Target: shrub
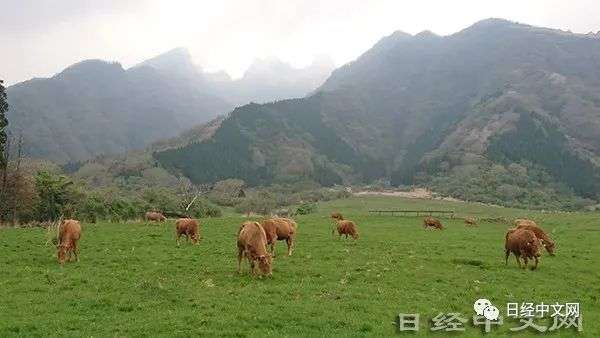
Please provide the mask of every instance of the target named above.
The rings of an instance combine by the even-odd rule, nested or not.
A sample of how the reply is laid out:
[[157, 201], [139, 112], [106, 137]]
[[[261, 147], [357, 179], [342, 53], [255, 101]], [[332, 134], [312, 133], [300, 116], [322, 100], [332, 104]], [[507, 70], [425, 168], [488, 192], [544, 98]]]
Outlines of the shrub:
[[307, 215], [313, 213], [317, 210], [317, 206], [316, 203], [302, 203], [296, 210], [296, 214], [299, 215]]

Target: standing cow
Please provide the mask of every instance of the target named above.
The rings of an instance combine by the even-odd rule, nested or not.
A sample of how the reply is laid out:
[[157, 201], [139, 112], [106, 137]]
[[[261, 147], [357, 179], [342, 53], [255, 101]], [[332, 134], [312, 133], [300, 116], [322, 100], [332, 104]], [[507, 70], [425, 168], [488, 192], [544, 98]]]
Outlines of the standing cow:
[[150, 212], [146, 212], [145, 217], [146, 221], [157, 222], [162, 222], [166, 220], [166, 218], [161, 212], [157, 212], [151, 211]]
[[294, 240], [296, 235], [297, 229], [297, 225], [295, 221], [291, 219], [287, 218], [272, 218], [261, 221], [261, 225], [265, 231], [267, 239], [267, 244], [270, 245], [271, 249], [272, 256], [275, 257], [275, 245], [277, 240], [285, 240], [287, 245], [287, 250], [288, 256], [291, 256], [294, 246]]
[[[535, 265], [530, 269], [532, 270], [536, 269], [539, 263], [540, 251], [540, 240], [536, 236], [534, 232], [526, 229], [510, 229], [505, 236], [505, 263], [508, 264], [508, 258], [511, 252], [515, 255], [519, 268], [527, 268], [528, 263], [528, 259], [535, 259]], [[521, 258], [524, 262], [524, 266], [521, 265]]]
[[[348, 220], [336, 220], [337, 227], [337, 231], [340, 238], [343, 234], [347, 239], [349, 235], [356, 241], [359, 237], [356, 224], [352, 221]], [[336, 229], [335, 228], [332, 232], [332, 236], [334, 234]]]
[[267, 251], [267, 239], [265, 231], [258, 222], [246, 221], [241, 226], [238, 232], [238, 238], [237, 242], [238, 252], [238, 274], [241, 270], [241, 261], [245, 256], [248, 260], [250, 265], [250, 271], [252, 275], [256, 275], [256, 267], [257, 265], [263, 275], [272, 275], [272, 257]]
[[471, 217], [465, 217], [464, 220], [465, 225], [468, 226], [477, 226], [477, 220], [475, 218]]
[[175, 222], [176, 228], [176, 241], [178, 246], [180, 243], [180, 237], [185, 234], [186, 238], [186, 242], [191, 239], [194, 244], [198, 244], [198, 241], [200, 237], [199, 230], [199, 224], [196, 219], [186, 218], [180, 218]]
[[65, 260], [67, 260], [67, 254], [70, 262], [73, 254], [78, 262], [79, 261], [78, 254], [79, 253], [78, 242], [81, 237], [81, 226], [78, 220], [67, 219], [67, 220], [62, 221], [59, 227], [59, 232], [57, 250], [57, 259], [60, 264], [64, 264]]

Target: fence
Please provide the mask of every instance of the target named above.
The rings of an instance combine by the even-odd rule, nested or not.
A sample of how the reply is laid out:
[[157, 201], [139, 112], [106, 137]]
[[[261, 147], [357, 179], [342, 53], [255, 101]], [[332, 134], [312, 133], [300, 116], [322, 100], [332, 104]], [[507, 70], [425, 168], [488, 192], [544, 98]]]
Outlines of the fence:
[[455, 218], [455, 211], [451, 210], [369, 210], [369, 213], [375, 213], [379, 215], [387, 214], [391, 214], [393, 216], [397, 215], [402, 216], [412, 216], [416, 217], [423, 216], [446, 216], [450, 218]]

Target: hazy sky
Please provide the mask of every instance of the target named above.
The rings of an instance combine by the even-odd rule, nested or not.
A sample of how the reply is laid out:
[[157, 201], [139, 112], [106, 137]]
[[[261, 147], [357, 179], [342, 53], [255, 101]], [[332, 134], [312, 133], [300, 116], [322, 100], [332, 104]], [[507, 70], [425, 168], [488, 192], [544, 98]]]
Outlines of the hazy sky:
[[254, 59], [275, 56], [298, 67], [308, 65], [314, 56], [320, 54], [329, 54], [338, 66], [354, 59], [382, 37], [398, 29], [413, 34], [426, 29], [442, 35], [451, 34], [479, 20], [491, 17], [498, 17], [535, 25], [562, 29], [580, 33], [600, 30], [600, 0], [439, 0], [386, 1], [382, 0], [213, 0], [209, 1], [159, 0], [0, 0], [0, 78], [11, 84], [34, 77], [50, 76], [71, 64], [90, 57], [120, 62], [127, 67], [178, 46], [188, 47], [197, 64], [208, 70], [223, 69], [235, 77], [239, 77]]

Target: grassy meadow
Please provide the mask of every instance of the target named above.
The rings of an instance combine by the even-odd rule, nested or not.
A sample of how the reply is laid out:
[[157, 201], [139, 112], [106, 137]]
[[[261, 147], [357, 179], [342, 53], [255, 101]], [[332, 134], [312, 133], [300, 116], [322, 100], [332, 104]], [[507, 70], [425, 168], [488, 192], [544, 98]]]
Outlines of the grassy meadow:
[[[320, 203], [317, 213], [296, 218], [299, 225], [296, 250], [292, 257], [285, 256], [285, 242], [278, 242], [272, 278], [253, 278], [248, 275], [248, 263], [244, 262], [242, 276], [236, 273], [236, 231], [244, 218], [233, 214], [218, 218], [200, 220], [202, 239], [199, 245], [183, 244], [177, 248], [174, 237], [174, 219], [160, 225], [106, 223], [83, 224], [80, 262], [58, 266], [52, 248], [45, 245], [45, 229], [0, 229], [0, 337], [24, 336], [114, 337], [209, 336], [264, 337], [299, 336], [398, 336], [415, 334], [397, 332], [393, 323], [398, 313], [421, 313], [420, 335], [445, 336], [430, 331], [429, 320], [441, 312], [458, 312], [468, 319], [473, 315], [473, 302], [479, 298], [488, 298], [505, 314], [507, 302], [580, 302], [584, 332], [578, 333], [570, 329], [544, 334], [556, 337], [600, 337], [600, 213], [546, 214], [474, 204], [370, 196]], [[483, 222], [476, 228], [466, 227], [460, 219], [443, 220], [447, 228], [443, 231], [423, 230], [422, 218], [368, 215], [368, 209], [454, 209], [460, 216], [491, 217], [530, 217], [540, 222], [557, 242], [557, 256], [551, 257], [544, 253], [538, 271], [519, 270], [513, 257], [504, 265], [503, 240], [508, 224]], [[357, 242], [331, 237], [332, 222], [327, 217], [331, 211], [339, 211], [358, 224], [360, 238]], [[505, 325], [494, 329], [488, 336], [540, 336], [531, 330], [511, 334], [508, 328], [519, 326], [517, 321], [505, 319]], [[467, 323], [465, 332], [451, 335], [470, 337], [483, 336], [481, 330]]]

